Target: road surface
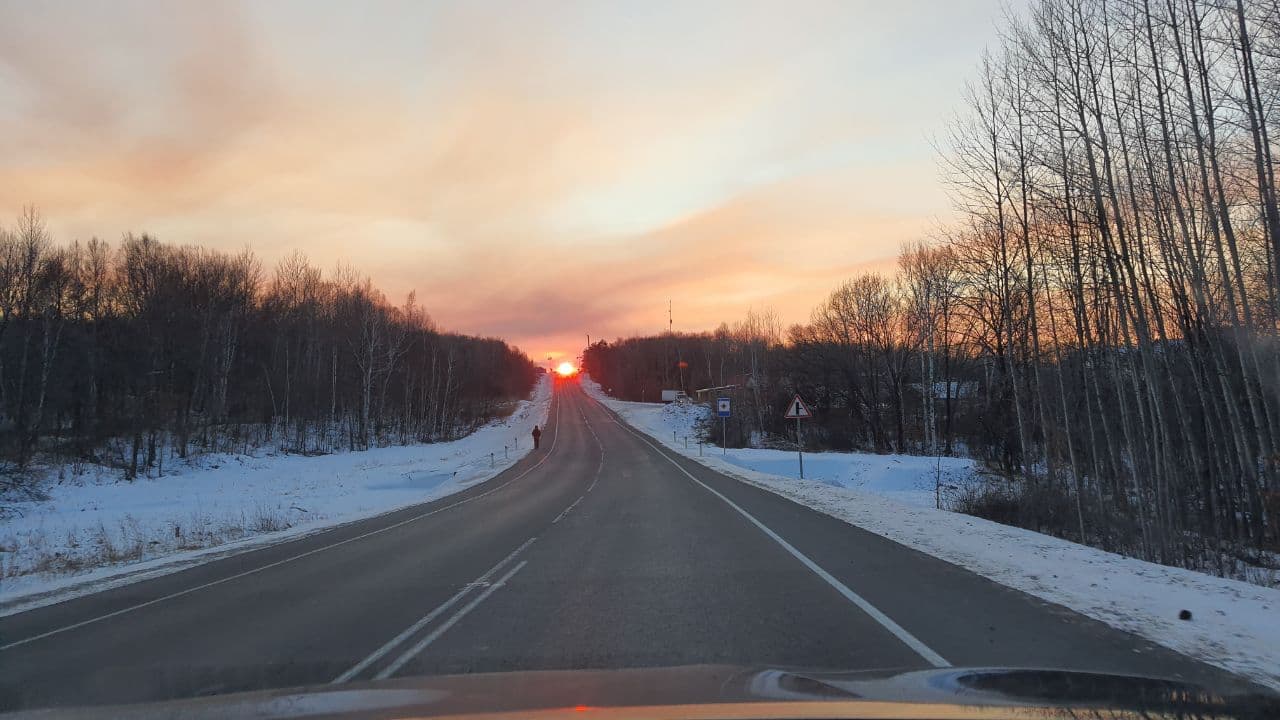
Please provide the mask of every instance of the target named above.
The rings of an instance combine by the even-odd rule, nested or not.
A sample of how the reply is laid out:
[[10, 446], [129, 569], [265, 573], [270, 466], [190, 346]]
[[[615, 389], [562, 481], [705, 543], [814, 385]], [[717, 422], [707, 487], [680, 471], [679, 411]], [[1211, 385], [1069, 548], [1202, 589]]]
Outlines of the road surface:
[[1235, 684], [1225, 673], [735, 480], [661, 449], [584, 394], [575, 382], [558, 383], [542, 448], [488, 482], [448, 498], [64, 603], [0, 618], [0, 709], [143, 701], [263, 688], [436, 674], [517, 670], [643, 667], [717, 663], [853, 670], [942, 666], [1030, 666], [1160, 675], [1213, 684]]

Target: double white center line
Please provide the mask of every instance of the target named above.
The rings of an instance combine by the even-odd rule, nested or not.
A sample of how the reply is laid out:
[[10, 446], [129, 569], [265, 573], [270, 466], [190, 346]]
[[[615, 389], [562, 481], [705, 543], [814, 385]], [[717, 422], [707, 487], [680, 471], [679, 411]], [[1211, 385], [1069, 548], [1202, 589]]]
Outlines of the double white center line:
[[340, 684], [351, 680], [385, 657], [453, 607], [478, 588], [485, 588], [478, 595], [374, 675], [374, 679], [382, 680], [392, 676], [411, 660], [434, 642], [493, 593], [505, 584], [526, 565], [527, 561], [521, 561], [495, 581], [490, 580], [533, 543], [537, 538], [532, 537], [474, 581], [466, 585], [454, 595], [376, 650], [360, 662], [333, 680], [330, 684]]
[[[332, 680], [331, 684], [345, 683], [362, 674], [397, 650], [401, 650], [398, 656], [373, 674], [373, 679], [382, 680], [394, 675], [512, 578], [529, 562], [522, 559], [495, 581], [491, 580], [509, 565], [538, 538], [529, 539], [474, 581], [463, 586], [458, 592], [387, 642], [347, 671]], [[600, 461], [595, 477], [585, 493], [559, 514], [551, 523], [556, 524], [579, 504], [598, 482], [604, 461], [604, 448], [593, 428], [591, 432], [600, 448]], [[402, 651], [403, 646], [478, 589], [482, 590], [415, 643]], [[556, 432], [548, 456], [555, 448], [559, 433], [558, 422], [560, 403], [556, 402]]]

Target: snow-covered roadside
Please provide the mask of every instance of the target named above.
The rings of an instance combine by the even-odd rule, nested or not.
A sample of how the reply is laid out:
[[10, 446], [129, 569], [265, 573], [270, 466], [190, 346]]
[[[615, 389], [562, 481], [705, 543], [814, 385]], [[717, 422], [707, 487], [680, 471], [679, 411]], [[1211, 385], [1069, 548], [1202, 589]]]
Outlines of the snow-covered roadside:
[[[783, 467], [769, 450], [730, 450], [727, 457], [706, 450], [700, 458], [696, 444], [685, 450], [683, 436], [694, 437], [693, 426], [705, 409], [664, 409], [663, 404], [624, 402], [606, 396], [595, 382], [584, 376], [583, 388], [634, 426], [670, 448], [730, 476], [746, 481], [842, 520], [970, 570], [1005, 585], [1071, 609], [1164, 646], [1280, 690], [1280, 590], [1137, 560], [1026, 530], [934, 508], [932, 502], [919, 502], [918, 486], [886, 487], [885, 475], [861, 490], [759, 471]], [[819, 461], [851, 469], [869, 463], [884, 467], [887, 457], [852, 453], [828, 453], [805, 456], [806, 475], [817, 457], [833, 456]], [[1189, 622], [1178, 619], [1184, 608], [1193, 614]], [[910, 480], [910, 471], [895, 475], [900, 480]], [[795, 456], [786, 452], [794, 468]]]
[[319, 456], [267, 455], [262, 457], [225, 455], [201, 457], [201, 468], [182, 468], [180, 473], [126, 483], [113, 476], [102, 482], [60, 483], [47, 488], [50, 500], [11, 504], [16, 511], [0, 524], [0, 616], [79, 594], [172, 571], [233, 552], [315, 532], [340, 524], [444, 497], [493, 477], [531, 450], [530, 433], [534, 424], [545, 424], [552, 397], [551, 381], [543, 376], [530, 399], [521, 402], [509, 417], [492, 422], [466, 437], [452, 442], [391, 447]]
[[[937, 504], [938, 484], [946, 508], [946, 499], [967, 487], [984, 481], [977, 463], [966, 458], [831, 452], [804, 454], [805, 478], [819, 483], [872, 493], [909, 505], [932, 508]], [[632, 425], [685, 453], [686, 437], [690, 456], [698, 456], [698, 425], [710, 416], [710, 407], [696, 404], [633, 403], [610, 398], [588, 377], [582, 381], [589, 394], [606, 401], [609, 407], [625, 415]], [[771, 476], [794, 478], [798, 475], [798, 455], [792, 450], [723, 448], [707, 445], [701, 451], [707, 461], [730, 465], [739, 470], [754, 471]]]

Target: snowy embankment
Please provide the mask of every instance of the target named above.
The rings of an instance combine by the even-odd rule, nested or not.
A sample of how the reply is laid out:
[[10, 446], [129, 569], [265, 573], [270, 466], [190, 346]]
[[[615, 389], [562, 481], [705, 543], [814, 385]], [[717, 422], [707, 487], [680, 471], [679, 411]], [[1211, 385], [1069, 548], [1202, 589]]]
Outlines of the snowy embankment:
[[84, 476], [45, 487], [48, 501], [7, 503], [12, 512], [0, 523], [0, 616], [81, 593], [167, 572], [247, 548], [311, 533], [334, 525], [441, 498], [491, 478], [530, 451], [532, 425], [545, 423], [552, 396], [550, 380], [543, 376], [530, 399], [521, 402], [509, 417], [496, 420], [457, 441], [381, 448], [320, 456], [278, 455], [207, 455], [157, 478], [121, 481], [115, 472], [103, 470], [100, 481]]
[[[1280, 590], [1133, 559], [1042, 534], [935, 508], [933, 497], [936, 467], [932, 458], [844, 453], [805, 454], [806, 476], [822, 480], [797, 480], [796, 454], [771, 450], [731, 449], [723, 456], [719, 448], [697, 449], [695, 425], [709, 413], [709, 408], [618, 401], [604, 394], [598, 385], [584, 376], [583, 388], [632, 425], [670, 448], [715, 469], [892, 540], [963, 567], [1009, 587], [1014, 588], [1280, 690]], [[952, 484], [965, 482], [975, 471], [970, 460], [944, 459], [943, 472]], [[1191, 620], [1179, 620], [1181, 610], [1191, 611]], [[692, 438], [686, 450], [684, 436]]]

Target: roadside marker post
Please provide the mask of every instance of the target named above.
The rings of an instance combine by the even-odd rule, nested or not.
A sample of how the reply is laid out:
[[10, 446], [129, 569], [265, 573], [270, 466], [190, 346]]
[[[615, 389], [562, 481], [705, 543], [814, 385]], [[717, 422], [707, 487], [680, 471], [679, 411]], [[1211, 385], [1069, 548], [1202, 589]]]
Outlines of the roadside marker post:
[[803, 447], [801, 431], [801, 420], [811, 418], [812, 414], [810, 410], [797, 393], [789, 405], [787, 411], [784, 415], [785, 419], [796, 419], [799, 468], [799, 478], [804, 480], [803, 463]]
[[722, 455], [727, 455], [727, 420], [731, 415], [731, 398], [726, 396], [717, 397], [717, 416], [721, 418], [722, 422]]

